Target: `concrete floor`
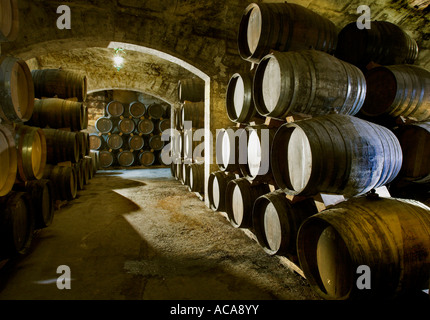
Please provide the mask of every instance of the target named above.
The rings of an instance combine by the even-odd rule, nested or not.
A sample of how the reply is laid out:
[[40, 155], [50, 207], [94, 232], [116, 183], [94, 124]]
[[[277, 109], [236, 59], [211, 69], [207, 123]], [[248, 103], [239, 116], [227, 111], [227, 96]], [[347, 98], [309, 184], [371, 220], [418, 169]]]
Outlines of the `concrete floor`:
[[[70, 202], [55, 213], [54, 221], [51, 226], [35, 234], [31, 252], [17, 260], [11, 260], [0, 269], [0, 300], [16, 299], [39, 300], [167, 300], [202, 299], [215, 300], [264, 300], [268, 299], [291, 300], [320, 300], [304, 279], [280, 264], [278, 257], [268, 256], [256, 242], [252, 240], [241, 231], [232, 227], [223, 216], [210, 210], [193, 194], [171, 176], [169, 169], [147, 169], [143, 170], [101, 171], [96, 175], [74, 201]], [[61, 265], [69, 265], [71, 273], [71, 289], [58, 290], [56, 268]]]

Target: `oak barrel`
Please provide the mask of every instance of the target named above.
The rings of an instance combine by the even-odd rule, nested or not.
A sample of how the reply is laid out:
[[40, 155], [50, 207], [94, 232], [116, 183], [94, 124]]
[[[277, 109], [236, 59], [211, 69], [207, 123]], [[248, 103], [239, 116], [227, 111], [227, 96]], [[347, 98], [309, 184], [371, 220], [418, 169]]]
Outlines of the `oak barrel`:
[[205, 186], [204, 171], [204, 163], [192, 163], [194, 164], [190, 164], [189, 171], [189, 190], [192, 192], [196, 192], [202, 194], [204, 193]]
[[93, 133], [89, 135], [89, 146], [90, 150], [100, 150], [104, 145], [104, 139], [100, 135], [96, 133]]
[[54, 187], [56, 200], [66, 200], [70, 201], [76, 198], [78, 187], [77, 173], [74, 167], [60, 166], [47, 164], [44, 171], [43, 179], [48, 179], [52, 181]]
[[371, 21], [371, 29], [358, 29], [356, 22], [349, 23], [339, 32], [337, 50], [336, 48], [335, 56], [345, 61], [353, 64], [363, 69], [371, 62], [383, 65], [408, 64], [413, 64], [418, 57], [418, 47], [416, 41], [411, 38], [407, 33], [398, 26], [387, 21]]
[[146, 112], [146, 106], [142, 103], [138, 101], [135, 101], [129, 104], [129, 114], [134, 118], [139, 119], [144, 116], [145, 116]]
[[87, 92], [87, 79], [86, 75], [73, 71], [58, 69], [45, 69], [41, 70], [32, 70], [31, 73], [33, 79], [35, 91], [35, 98], [42, 98], [44, 97], [49, 98], [56, 96], [61, 99], [77, 98], [79, 102], [84, 102], [86, 100]]
[[69, 128], [73, 131], [77, 131], [84, 130], [85, 126], [85, 119], [86, 107], [82, 104], [84, 103], [55, 98], [48, 98], [34, 101], [34, 108], [32, 116], [28, 123], [30, 125], [43, 128], [46, 127], [59, 129], [64, 128]]
[[162, 133], [166, 130], [169, 130], [171, 127], [171, 120], [169, 119], [163, 119], [158, 122], [157, 127], [159, 132]]
[[129, 137], [128, 142], [129, 148], [132, 150], [140, 150], [145, 146], [145, 142], [143, 137], [139, 135], [133, 135]]
[[323, 51], [330, 54], [335, 52], [337, 41], [337, 29], [333, 22], [306, 8], [297, 4], [281, 3], [251, 3], [245, 10], [242, 16], [238, 33], [238, 46], [240, 56], [245, 60], [255, 63], [259, 63], [260, 59], [271, 51], [274, 50], [282, 52], [312, 49]]
[[0, 197], [0, 259], [12, 258], [28, 252], [32, 242], [34, 227], [34, 218], [31, 200], [29, 194], [25, 192], [17, 192], [13, 191], [4, 197]]
[[84, 164], [81, 159], [76, 163], [73, 164], [73, 168], [75, 169], [76, 177], [77, 190], [82, 190], [84, 189], [85, 181], [85, 176], [84, 178], [85, 173], [85, 169]]
[[264, 122], [264, 119], [256, 110], [253, 97], [253, 73], [235, 73], [230, 79], [227, 87], [226, 96], [226, 109], [228, 117], [232, 122], [239, 123], [248, 123], [252, 121], [255, 122], [260, 123]]
[[423, 68], [412, 65], [393, 65], [384, 67], [383, 66], [374, 68], [368, 71], [366, 75], [367, 87], [367, 93], [365, 101], [361, 111], [365, 115], [370, 116], [389, 115], [393, 117], [397, 117], [401, 116], [419, 121], [425, 121], [430, 120], [430, 72]]
[[125, 150], [117, 154], [117, 160], [120, 166], [125, 167], [129, 167], [133, 165], [135, 161], [135, 156], [133, 152], [129, 150]]
[[236, 179], [236, 175], [232, 173], [228, 172], [221, 171], [217, 171], [211, 173], [208, 180], [208, 197], [210, 208], [214, 211], [226, 212], [225, 199], [225, 194], [228, 183], [232, 180]]
[[186, 101], [193, 102], [199, 102], [204, 101], [205, 91], [205, 83], [202, 79], [193, 78], [191, 79], [183, 79], [178, 82], [178, 97], [180, 102], [183, 103]]
[[0, 23], [0, 42], [10, 42], [16, 40], [19, 33], [19, 17], [18, 0], [0, 0], [0, 9], [1, 14]]
[[47, 146], [45, 134], [42, 129], [24, 125], [17, 125], [15, 136], [17, 151], [17, 167], [18, 165], [17, 179], [23, 182], [36, 179], [37, 180], [42, 178], [44, 169], [47, 161]]
[[310, 198], [294, 203], [287, 199], [285, 193], [279, 190], [260, 196], [254, 203], [252, 214], [253, 224], [253, 229], [259, 243], [263, 250], [270, 255], [281, 255], [297, 259], [296, 241], [299, 229], [302, 223], [309, 217], [318, 213], [314, 200]]
[[180, 181], [183, 185], [188, 186], [190, 185], [190, 167], [191, 163], [186, 163], [188, 162], [184, 161], [181, 166], [182, 173], [180, 176]]
[[84, 158], [89, 152], [89, 134], [85, 132], [79, 131], [74, 133], [78, 136], [79, 151], [80, 158]]
[[430, 122], [425, 122], [421, 123], [415, 123], [402, 126], [395, 130], [394, 132], [398, 138], [403, 152], [403, 162], [399, 177], [411, 181], [418, 183], [425, 183], [430, 182]]
[[118, 128], [120, 132], [127, 135], [133, 133], [136, 127], [136, 126], [135, 122], [132, 119], [126, 118], [122, 119], [118, 122]]
[[110, 133], [113, 129], [114, 125], [113, 126], [113, 121], [109, 118], [105, 117], [101, 117], [95, 121], [95, 128], [97, 131], [98, 132], [104, 134]]
[[26, 122], [31, 118], [34, 108], [34, 100], [35, 96], [33, 82], [29, 68], [26, 62], [22, 59], [6, 56], [0, 56], [0, 117], [6, 121], [13, 122]]
[[121, 102], [117, 101], [114, 100], [114, 101], [109, 102], [106, 107], [106, 111], [109, 117], [119, 117], [123, 115], [125, 110], [124, 106]]
[[183, 155], [184, 159], [186, 159], [198, 162], [204, 162], [204, 141], [200, 141], [205, 139], [200, 136], [204, 133], [202, 129], [198, 129], [192, 128], [194, 129], [190, 129], [184, 130], [183, 135], [181, 140], [182, 144], [181, 151], [183, 151]]
[[17, 152], [15, 138], [15, 134], [10, 128], [0, 124], [0, 186], [0, 197], [5, 196], [11, 191], [13, 187], [16, 180], [18, 168], [17, 165]]
[[46, 139], [47, 155], [47, 163], [52, 164], [56, 164], [61, 162], [70, 161], [74, 163], [78, 162], [80, 157], [79, 152], [79, 142], [77, 134], [75, 132], [71, 132], [55, 129], [42, 129]]
[[259, 113], [264, 116], [281, 119], [293, 114], [304, 114], [314, 116], [325, 115], [330, 113], [353, 115], [357, 114], [362, 107], [366, 97], [366, 81], [363, 72], [353, 65], [342, 61], [326, 53], [313, 50], [304, 50], [296, 52], [276, 52], [267, 55], [262, 59], [255, 72], [253, 87], [255, 105]]
[[107, 137], [106, 141], [108, 148], [113, 150], [117, 150], [121, 149], [124, 143], [124, 139], [123, 139], [122, 135], [118, 134], [111, 134]]
[[150, 119], [146, 118], [139, 121], [137, 126], [138, 132], [144, 134], [144, 135], [148, 135], [154, 132], [155, 126], [154, 122]]
[[251, 182], [245, 178], [238, 178], [230, 181], [227, 185], [225, 197], [226, 212], [230, 222], [235, 228], [252, 228], [252, 211], [255, 200], [261, 196], [270, 192], [270, 187], [266, 184], [251, 185]]
[[[430, 208], [417, 201], [391, 198], [376, 198], [357, 197], [341, 203], [309, 218], [303, 223], [299, 231], [297, 243], [299, 262], [306, 278], [314, 290], [325, 299], [369, 299], [374, 298], [391, 299], [397, 296], [404, 296], [428, 288], [430, 275]], [[356, 284], [359, 276], [358, 267], [363, 265], [369, 266], [371, 274], [371, 290], [360, 290]]]
[[93, 174], [97, 174], [95, 173], [101, 168], [100, 161], [100, 152], [98, 151], [91, 150], [89, 155], [92, 159], [93, 167]]
[[181, 109], [181, 129], [192, 128], [204, 128], [204, 102], [198, 102], [194, 103], [192, 102], [185, 102]]
[[26, 185], [26, 191], [30, 196], [34, 213], [34, 221], [36, 230], [42, 229], [48, 227], [52, 224], [54, 217], [54, 189], [52, 181], [48, 179], [42, 179], [36, 180], [28, 181]]
[[162, 150], [165, 145], [165, 141], [163, 141], [161, 135], [153, 135], [149, 140], [149, 148], [150, 146], [151, 150], [158, 151]]
[[139, 152], [138, 158], [141, 165], [146, 166], [152, 166], [155, 162], [156, 158], [154, 153], [150, 151], [146, 150], [140, 153]]
[[113, 165], [114, 163], [114, 155], [112, 152], [106, 151], [100, 151], [99, 154], [99, 159], [100, 167], [103, 168], [107, 168]]
[[249, 126], [244, 129], [243, 134], [247, 135], [247, 163], [240, 165], [242, 175], [252, 181], [269, 182], [273, 182], [273, 177], [270, 166], [270, 155], [274, 137], [276, 132], [276, 128], [270, 128], [266, 125], [257, 125], [255, 126]]
[[343, 115], [329, 115], [282, 125], [275, 134], [271, 155], [271, 167], [274, 178], [278, 186], [288, 194], [310, 196], [320, 193], [331, 193], [343, 195], [347, 197], [360, 195], [391, 182], [398, 174], [402, 165], [402, 151], [399, 141], [393, 133], [386, 128], [355, 117]]
[[218, 166], [221, 171], [226, 171], [236, 173], [241, 173], [241, 165], [247, 164], [247, 156], [248, 146], [247, 131], [242, 128], [229, 127], [231, 128], [224, 128], [217, 130], [216, 143], [216, 161]]
[[164, 107], [160, 104], [156, 103], [152, 103], [154, 104], [149, 105], [147, 109], [147, 115], [152, 119], [161, 119], [166, 115], [166, 111]]

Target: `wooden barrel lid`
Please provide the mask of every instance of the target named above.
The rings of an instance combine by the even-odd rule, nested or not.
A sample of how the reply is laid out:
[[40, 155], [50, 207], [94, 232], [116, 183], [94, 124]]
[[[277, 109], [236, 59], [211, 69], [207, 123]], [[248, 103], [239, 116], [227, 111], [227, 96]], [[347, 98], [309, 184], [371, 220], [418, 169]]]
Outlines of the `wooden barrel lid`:
[[276, 209], [272, 202], [269, 202], [266, 207], [264, 215], [264, 230], [266, 238], [267, 243], [269, 247], [272, 251], [277, 251], [280, 249], [282, 237], [282, 229], [279, 217], [279, 214]]
[[17, 151], [15, 145], [15, 140], [12, 134], [9, 129], [2, 125], [0, 125], [0, 168], [2, 168], [0, 171], [0, 197], [4, 196], [10, 192], [15, 182], [17, 171]]
[[95, 124], [96, 130], [100, 132], [101, 133], [109, 133], [113, 128], [113, 124], [111, 119], [104, 117], [102, 117], [97, 120]]
[[102, 144], [102, 138], [97, 134], [90, 134], [89, 137], [89, 146], [91, 150], [98, 150], [101, 148]]
[[259, 41], [260, 41], [262, 25], [262, 17], [260, 9], [258, 6], [254, 6], [249, 13], [249, 16], [247, 30], [247, 42], [250, 53], [254, 53], [258, 46]]
[[332, 226], [328, 226], [321, 234], [318, 241], [316, 256], [319, 273], [323, 286], [327, 294], [333, 297], [343, 297], [349, 292], [352, 281], [352, 276], [355, 271], [351, 269], [351, 261], [347, 247], [345, 243], [336, 230]]
[[143, 119], [139, 121], [138, 126], [138, 131], [144, 134], [149, 134], [153, 132], [154, 130], [154, 124], [152, 120], [150, 119]]
[[121, 102], [117, 101], [112, 101], [106, 106], [106, 110], [108, 114], [112, 117], [120, 117], [124, 112], [124, 106]]
[[19, 31], [19, 17], [18, 0], [0, 0], [0, 41], [4, 42], [9, 41], [13, 41], [17, 38]]
[[237, 184], [234, 188], [232, 198], [232, 208], [233, 216], [234, 220], [237, 225], [241, 225], [244, 217], [244, 208], [242, 192], [239, 186]]
[[118, 134], [111, 134], [107, 139], [107, 143], [110, 148], [116, 150], [120, 149], [123, 145], [124, 141], [122, 137]]
[[135, 129], [136, 126], [134, 121], [133, 120], [128, 118], [123, 118], [125, 119], [120, 120], [118, 124], [119, 129], [122, 133], [127, 134], [128, 134], [132, 133]]
[[103, 151], [99, 153], [99, 158], [100, 166], [104, 168], [110, 167], [113, 163], [114, 160], [113, 155], [111, 152], [105, 151]]
[[146, 111], [146, 106], [142, 103], [138, 101], [133, 101], [135, 102], [130, 103], [129, 108], [129, 112], [131, 116], [135, 118], [139, 118], [145, 115]]
[[144, 151], [139, 155], [139, 159], [142, 165], [147, 166], [148, 166], [152, 165], [155, 161], [155, 156], [153, 152], [148, 151]]
[[312, 171], [312, 154], [311, 150], [310, 143], [304, 131], [300, 127], [296, 127], [293, 131], [290, 137], [288, 145], [288, 159], [287, 163], [289, 175], [289, 181], [293, 189], [293, 190], [300, 191], [304, 189], [307, 185], [311, 175]]
[[118, 163], [122, 166], [128, 167], [132, 165], [134, 163], [135, 159], [133, 152], [129, 151], [124, 151], [120, 153], [119, 152], [117, 159], [118, 157]]
[[138, 135], [133, 135], [133, 136], [129, 138], [129, 145], [131, 149], [135, 150], [139, 150], [143, 148], [145, 143], [143, 137], [142, 137]]
[[277, 107], [280, 97], [282, 81], [281, 71], [279, 63], [275, 57], [269, 57], [264, 68], [264, 73], [262, 81], [262, 86], [261, 90], [265, 109], [267, 109], [266, 113], [271, 112]]

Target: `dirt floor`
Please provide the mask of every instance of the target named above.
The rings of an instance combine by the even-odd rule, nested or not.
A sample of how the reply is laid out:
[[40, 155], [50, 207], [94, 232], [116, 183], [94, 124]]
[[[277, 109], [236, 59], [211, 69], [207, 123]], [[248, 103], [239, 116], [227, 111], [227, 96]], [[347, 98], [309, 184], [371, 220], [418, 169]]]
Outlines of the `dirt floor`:
[[[198, 198], [179, 182], [172, 178], [169, 169], [100, 171], [79, 194], [77, 198], [56, 211], [53, 224], [49, 227], [36, 233], [30, 253], [18, 259], [11, 260], [0, 269], [0, 300], [65, 300], [185, 300], [230, 300], [320, 300], [304, 279], [281, 264], [277, 257], [268, 256], [256, 242], [245, 235], [243, 231], [233, 228], [221, 214], [211, 211]], [[61, 265], [69, 266], [71, 273], [71, 290], [58, 290], [57, 285], [57, 268]]]

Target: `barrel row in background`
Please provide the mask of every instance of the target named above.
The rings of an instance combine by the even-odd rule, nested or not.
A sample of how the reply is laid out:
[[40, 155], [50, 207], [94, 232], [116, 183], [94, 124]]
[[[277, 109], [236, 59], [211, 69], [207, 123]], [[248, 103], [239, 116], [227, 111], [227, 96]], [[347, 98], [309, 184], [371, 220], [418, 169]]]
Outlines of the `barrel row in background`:
[[[211, 173], [208, 183], [208, 196], [211, 208], [224, 213], [234, 227], [248, 230], [268, 254], [287, 258], [288, 264], [305, 277], [318, 294], [327, 299], [367, 298], [404, 296], [429, 287], [429, 256], [430, 208], [415, 200], [393, 199], [388, 192], [384, 198], [374, 193], [375, 188], [386, 186], [391, 190], [395, 181], [406, 179], [425, 182], [430, 172], [426, 155], [428, 150], [428, 88], [429, 72], [412, 64], [419, 54], [417, 44], [397, 26], [388, 22], [374, 22], [371, 30], [360, 31], [352, 24], [345, 27], [339, 35], [334, 32], [332, 23], [297, 5], [286, 4], [251, 4], [245, 10], [239, 30], [239, 52], [242, 58], [257, 65], [249, 71], [235, 73], [228, 84], [226, 106], [228, 116], [237, 125], [221, 130], [217, 138], [217, 161], [220, 171]], [[359, 290], [355, 285], [358, 265], [369, 265], [372, 272], [372, 290]], [[373, 242], [394, 244], [389, 248], [380, 247], [375, 251], [371, 249]], [[406, 219], [397, 217], [399, 224], [392, 224], [390, 220], [400, 212], [408, 212]], [[417, 235], [410, 242], [399, 240], [414, 231]], [[391, 265], [407, 265], [407, 270], [392, 270]], [[265, 146], [261, 144], [262, 128], [266, 131]], [[263, 161], [271, 165], [260, 173]], [[274, 29], [288, 20], [288, 27]], [[414, 259], [420, 252], [426, 252], [422, 258]], [[352, 230], [350, 238], [343, 230]], [[275, 31], [262, 34], [262, 29]], [[293, 30], [306, 30], [294, 35]], [[378, 118], [365, 111], [374, 111]], [[302, 36], [309, 31], [313, 37]], [[419, 188], [429, 190], [422, 183]], [[369, 225], [373, 233], [369, 238]], [[393, 67], [381, 65], [399, 64]]]
[[138, 166], [148, 167], [157, 165], [166, 166], [166, 163], [162, 156], [162, 151], [167, 142], [162, 140], [162, 133], [171, 128], [170, 111], [170, 107], [166, 108], [159, 104], [152, 104], [148, 106], [138, 101], [131, 102], [130, 104], [126, 104], [113, 100], [106, 105], [105, 111], [105, 115], [96, 120], [95, 127], [96, 132], [90, 134], [90, 149], [99, 151], [100, 158], [100, 163], [102, 168], [116, 168]]
[[172, 110], [172, 125], [175, 130], [171, 137], [171, 148], [172, 162], [170, 165], [172, 176], [179, 181], [191, 192], [195, 193], [200, 200], [204, 200], [205, 195], [204, 188], [205, 181], [204, 170], [204, 138], [197, 142], [196, 133], [200, 130], [204, 130], [204, 105], [205, 85], [203, 80], [196, 78], [183, 79], [178, 82], [178, 98], [181, 106]]

